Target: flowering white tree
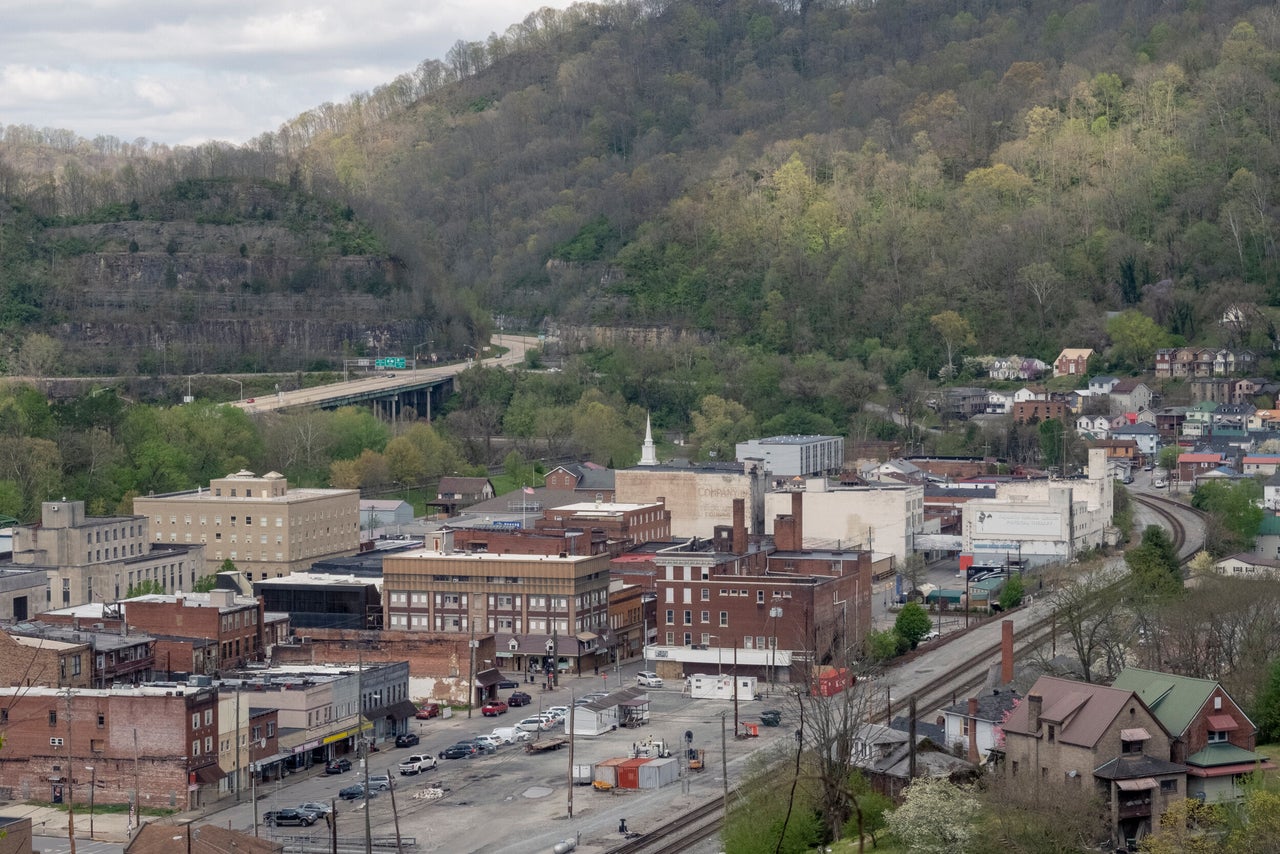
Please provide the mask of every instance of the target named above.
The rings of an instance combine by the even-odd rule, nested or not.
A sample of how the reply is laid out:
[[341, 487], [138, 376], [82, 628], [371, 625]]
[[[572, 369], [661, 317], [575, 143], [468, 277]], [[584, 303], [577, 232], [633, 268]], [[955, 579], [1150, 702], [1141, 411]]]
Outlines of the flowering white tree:
[[954, 785], [946, 780], [933, 778], [921, 778], [912, 782], [905, 791], [905, 802], [888, 817], [889, 828], [912, 854], [961, 854], [965, 851], [974, 832], [973, 824], [980, 807], [979, 802], [967, 788]]

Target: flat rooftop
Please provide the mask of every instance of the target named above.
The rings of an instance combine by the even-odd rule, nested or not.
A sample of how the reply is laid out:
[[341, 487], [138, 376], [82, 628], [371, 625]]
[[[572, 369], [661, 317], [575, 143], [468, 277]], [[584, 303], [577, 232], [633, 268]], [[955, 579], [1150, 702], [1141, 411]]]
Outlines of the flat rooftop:
[[783, 435], [757, 439], [747, 441], [741, 444], [776, 445], [787, 445], [794, 446], [834, 440], [841, 437], [821, 435]]
[[550, 509], [570, 512], [580, 515], [603, 515], [616, 516], [627, 512], [662, 507], [659, 503], [580, 502], [571, 504], [558, 506]]

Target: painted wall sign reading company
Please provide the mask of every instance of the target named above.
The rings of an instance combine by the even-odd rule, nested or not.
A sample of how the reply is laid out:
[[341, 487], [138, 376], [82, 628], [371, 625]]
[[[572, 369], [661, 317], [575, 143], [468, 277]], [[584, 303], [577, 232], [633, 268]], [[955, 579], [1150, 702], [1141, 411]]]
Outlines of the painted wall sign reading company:
[[1024, 513], [984, 510], [975, 515], [972, 536], [1028, 536], [1055, 537], [1061, 534], [1063, 519], [1056, 513]]

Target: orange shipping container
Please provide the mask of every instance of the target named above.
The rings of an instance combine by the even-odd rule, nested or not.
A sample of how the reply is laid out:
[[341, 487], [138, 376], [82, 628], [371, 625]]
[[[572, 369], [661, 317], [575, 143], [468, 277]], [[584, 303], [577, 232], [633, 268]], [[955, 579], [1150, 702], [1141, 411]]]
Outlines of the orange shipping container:
[[639, 789], [639, 767], [650, 762], [650, 758], [637, 758], [628, 760], [617, 767], [618, 782], [616, 787], [626, 789]]

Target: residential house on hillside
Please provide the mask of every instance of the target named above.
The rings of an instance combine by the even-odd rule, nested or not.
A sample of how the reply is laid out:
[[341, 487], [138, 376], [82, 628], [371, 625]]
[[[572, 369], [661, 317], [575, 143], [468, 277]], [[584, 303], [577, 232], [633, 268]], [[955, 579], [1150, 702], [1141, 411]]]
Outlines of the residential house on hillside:
[[1159, 436], [1157, 429], [1152, 425], [1144, 423], [1139, 423], [1116, 428], [1111, 430], [1111, 438], [1117, 440], [1130, 440], [1136, 443], [1140, 455], [1147, 460], [1154, 459], [1158, 448]]
[[989, 390], [987, 394], [987, 413], [992, 414], [1007, 414], [1010, 410], [1013, 404], [1013, 397], [1012, 393], [994, 390]]
[[1187, 453], [1179, 456], [1177, 462], [1178, 480], [1182, 482], [1195, 482], [1203, 475], [1229, 462], [1222, 453]]
[[440, 508], [445, 513], [451, 515], [463, 508], [494, 498], [496, 493], [492, 483], [489, 479], [481, 477], [468, 477], [449, 476], [441, 478], [437, 490], [437, 498], [429, 503]]
[[[897, 800], [911, 780], [912, 757], [910, 732], [868, 722], [859, 728], [851, 739], [851, 764], [860, 770], [875, 792]], [[916, 776], [947, 779], [956, 782], [964, 782], [976, 777], [975, 764], [953, 755], [924, 735], [916, 734], [914, 762]]]
[[1236, 401], [1236, 390], [1237, 384], [1235, 380], [1226, 378], [1204, 377], [1195, 377], [1188, 380], [1191, 399], [1193, 403], [1208, 401], [1216, 403], [1230, 403]]
[[559, 490], [571, 490], [584, 495], [587, 500], [597, 500], [603, 502], [613, 502], [615, 494], [615, 471], [606, 467], [589, 461], [581, 463], [570, 463], [559, 466], [548, 473], [545, 479], [545, 485], [548, 489]]
[[1033, 358], [1027, 358], [1015, 356], [993, 358], [988, 369], [988, 374], [991, 378], [999, 380], [1030, 380], [1037, 379], [1049, 368], [1043, 361]]
[[[1280, 578], [1280, 549], [1268, 547], [1264, 550], [1261, 546], [1253, 552], [1244, 552], [1231, 555], [1215, 562], [1214, 569], [1217, 574], [1247, 579]], [[1264, 535], [1269, 539], [1280, 541], [1280, 530], [1275, 525], [1265, 526], [1274, 529]], [[1269, 516], [1268, 519], [1275, 521], [1277, 517]]]
[[1162, 439], [1166, 441], [1171, 441], [1181, 434], [1181, 430], [1187, 414], [1187, 408], [1178, 406], [1162, 407], [1155, 415], [1155, 425]]
[[1112, 388], [1118, 384], [1120, 380], [1114, 377], [1104, 375], [1090, 378], [1088, 385], [1088, 392], [1092, 395], [1107, 395], [1111, 393]]
[[1249, 419], [1257, 409], [1248, 403], [1228, 403], [1219, 405], [1211, 414], [1211, 421], [1216, 433], [1219, 428], [1233, 428], [1241, 430], [1245, 429]]
[[1129, 667], [1117, 676], [1111, 687], [1135, 692], [1173, 737], [1169, 761], [1187, 766], [1186, 796], [1207, 803], [1239, 802], [1244, 797], [1244, 778], [1255, 771], [1275, 769], [1275, 765], [1256, 751], [1256, 726], [1218, 682]]
[[1269, 477], [1275, 475], [1280, 464], [1280, 455], [1249, 455], [1242, 458], [1242, 473], [1248, 476], [1262, 476]]
[[1246, 427], [1250, 432], [1267, 431], [1272, 431], [1280, 428], [1280, 409], [1257, 409], [1246, 418]]
[[1009, 687], [986, 689], [962, 702], [943, 708], [945, 742], [958, 756], [962, 750], [973, 764], [984, 764], [994, 751], [1002, 749], [1002, 740], [1001, 726], [1004, 718], [1023, 698]]
[[1244, 373], [1253, 369], [1258, 358], [1252, 351], [1193, 347], [1157, 350], [1155, 357], [1155, 374], [1157, 379], [1223, 377]]
[[1066, 403], [1061, 400], [1034, 400], [1015, 403], [1013, 409], [1013, 421], [1018, 424], [1036, 424], [1051, 419], [1065, 420], [1068, 414]]
[[1075, 419], [1076, 431], [1083, 436], [1099, 439], [1106, 439], [1110, 437], [1110, 417], [1103, 415], [1081, 415]]
[[1013, 393], [1013, 402], [1016, 404], [1036, 400], [1048, 400], [1048, 392], [1045, 387], [1037, 385], [1028, 385], [1020, 388]]
[[1042, 675], [1027, 693], [1024, 701], [1013, 710], [1005, 724], [1005, 773], [1015, 785], [1040, 790], [1044, 796], [1085, 785], [1093, 787], [1109, 810], [1112, 840], [1116, 846], [1130, 846], [1157, 827], [1161, 817], [1171, 804], [1185, 796], [1187, 766], [1170, 761], [1173, 736], [1134, 691]]
[[1132, 378], [1118, 381], [1110, 391], [1112, 413], [1140, 412], [1151, 408], [1155, 398], [1154, 391], [1142, 381]]
[[1198, 438], [1209, 434], [1212, 422], [1212, 414], [1220, 404], [1212, 401], [1202, 401], [1186, 410], [1182, 425], [1181, 436], [1191, 438]]
[[1065, 348], [1054, 361], [1054, 376], [1083, 376], [1087, 371], [1087, 363], [1094, 351], [1088, 348]]

